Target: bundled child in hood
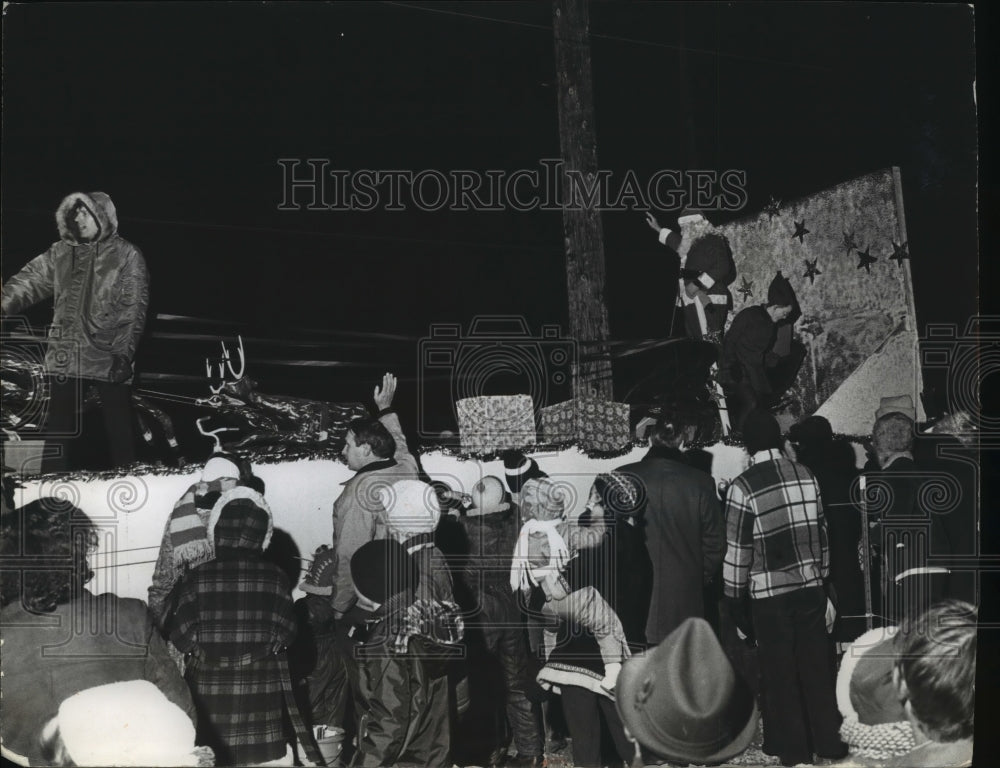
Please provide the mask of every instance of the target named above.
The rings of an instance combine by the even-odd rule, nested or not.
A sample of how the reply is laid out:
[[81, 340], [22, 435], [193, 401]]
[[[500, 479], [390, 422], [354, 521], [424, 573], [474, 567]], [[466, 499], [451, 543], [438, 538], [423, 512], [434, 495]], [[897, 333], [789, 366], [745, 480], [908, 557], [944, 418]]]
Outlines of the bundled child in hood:
[[[563, 496], [558, 487], [548, 478], [527, 480], [522, 489], [521, 504], [523, 523], [515, 548], [510, 577], [510, 589], [528, 591], [533, 586], [540, 586], [547, 599], [541, 612], [551, 617], [573, 622], [591, 631], [598, 642], [606, 671], [602, 686], [608, 695], [613, 691], [622, 661], [630, 656], [622, 624], [616, 613], [593, 586], [576, 587], [568, 577], [570, 567], [578, 571], [582, 560], [584, 565], [588, 552], [599, 545], [605, 533], [603, 525], [583, 528], [567, 520]], [[544, 634], [545, 654], [547, 659], [556, 643], [556, 631], [547, 627]], [[599, 500], [592, 492], [590, 505], [598, 504]]]

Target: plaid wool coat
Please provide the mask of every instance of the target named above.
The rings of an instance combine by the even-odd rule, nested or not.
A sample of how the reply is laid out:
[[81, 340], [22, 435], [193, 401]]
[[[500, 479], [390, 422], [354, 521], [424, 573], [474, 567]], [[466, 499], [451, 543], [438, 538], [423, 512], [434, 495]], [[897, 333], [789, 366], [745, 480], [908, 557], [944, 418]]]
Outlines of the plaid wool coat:
[[285, 756], [287, 740], [283, 725], [284, 694], [283, 681], [284, 670], [276, 653], [288, 645], [294, 637], [296, 627], [290, 582], [277, 566], [261, 558], [265, 529], [259, 518], [242, 511], [227, 518], [225, 509], [215, 527], [216, 559], [191, 571], [181, 585], [171, 638], [177, 647], [189, 656], [186, 673], [199, 714], [199, 742], [214, 748], [219, 764], [249, 765]]

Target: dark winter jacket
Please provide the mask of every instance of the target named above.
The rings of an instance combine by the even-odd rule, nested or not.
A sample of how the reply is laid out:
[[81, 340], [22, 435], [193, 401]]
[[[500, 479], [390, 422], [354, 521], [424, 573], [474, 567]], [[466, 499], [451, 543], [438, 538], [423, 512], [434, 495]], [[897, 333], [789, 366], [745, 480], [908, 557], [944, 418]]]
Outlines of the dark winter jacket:
[[[144, 327], [149, 297], [149, 276], [141, 252], [118, 234], [118, 222], [115, 208], [110, 198], [103, 192], [77, 193], [66, 196], [56, 211], [56, 222], [61, 239], [19, 271], [2, 287], [2, 314], [17, 314], [39, 302], [54, 297], [54, 315], [45, 362], [47, 373], [108, 381], [115, 356], [131, 364]], [[85, 205], [101, 227], [95, 242], [79, 243], [68, 220], [78, 201]]]
[[449, 691], [447, 671], [450, 663], [462, 655], [461, 641], [464, 631], [458, 606], [451, 603], [415, 601], [401, 594], [391, 599], [373, 614], [365, 614], [367, 631], [356, 650], [360, 715], [357, 755], [353, 764], [360, 766], [441, 766], [450, 764]]
[[92, 687], [109, 683], [136, 680], [149, 680], [195, 721], [195, 710], [190, 693], [142, 601], [122, 598], [107, 593], [96, 596], [85, 591], [80, 598], [58, 606], [51, 614], [35, 614], [25, 611], [17, 601], [0, 611], [0, 637], [3, 643], [0, 658], [3, 680], [0, 701], [0, 732], [4, 748], [27, 758], [32, 765], [46, 764], [38, 746], [41, 728], [57, 714], [59, 705], [67, 697]]
[[703, 588], [715, 574], [723, 559], [726, 545], [724, 515], [711, 476], [686, 464], [680, 451], [653, 447], [640, 462], [622, 467], [615, 471], [634, 477], [644, 487], [645, 507], [638, 513], [645, 524], [645, 539], [653, 569], [652, 592], [646, 629], [646, 643], [657, 645], [685, 619], [692, 616], [704, 617]]
[[723, 350], [720, 365], [720, 381], [725, 384], [738, 383], [747, 383], [759, 396], [771, 393], [771, 386], [765, 371], [765, 357], [775, 342], [776, 326], [764, 306], [759, 305], [746, 308], [738, 313], [723, 338]]

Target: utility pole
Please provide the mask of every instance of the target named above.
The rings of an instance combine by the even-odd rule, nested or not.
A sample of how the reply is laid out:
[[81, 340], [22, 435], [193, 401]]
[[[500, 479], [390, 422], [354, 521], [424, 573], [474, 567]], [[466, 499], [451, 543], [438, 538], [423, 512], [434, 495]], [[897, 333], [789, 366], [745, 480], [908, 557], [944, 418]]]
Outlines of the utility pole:
[[[553, 20], [557, 82], [560, 147], [564, 171], [579, 173], [582, 180], [591, 188], [599, 182], [589, 39], [589, 19], [588, 0], [553, 0]], [[599, 207], [604, 202], [600, 192], [586, 196], [573, 182], [568, 172], [563, 174], [563, 215], [570, 335], [579, 342], [605, 342], [610, 335], [605, 295], [605, 261], [602, 224]], [[613, 400], [613, 383], [610, 359], [589, 359], [606, 351], [601, 344], [588, 343], [580, 345], [578, 362], [573, 371], [573, 397], [595, 396], [605, 400]]]

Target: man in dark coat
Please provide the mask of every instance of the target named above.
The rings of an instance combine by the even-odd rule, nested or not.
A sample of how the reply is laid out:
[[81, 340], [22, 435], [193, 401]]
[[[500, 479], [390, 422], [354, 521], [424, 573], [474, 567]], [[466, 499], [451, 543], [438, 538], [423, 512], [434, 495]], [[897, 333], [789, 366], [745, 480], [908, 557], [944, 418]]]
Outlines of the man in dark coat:
[[873, 495], [886, 501], [886, 507], [880, 510], [880, 541], [883, 560], [881, 614], [890, 623], [895, 624], [919, 616], [948, 594], [948, 572], [945, 568], [928, 564], [928, 555], [946, 557], [951, 553], [950, 537], [942, 515], [932, 513], [925, 508], [921, 487], [927, 479], [913, 459], [914, 421], [907, 412], [890, 411], [878, 418], [873, 429], [872, 440], [875, 456], [881, 470], [874, 473], [867, 473], [869, 493], [873, 493], [874, 487], [881, 486], [883, 491]]
[[794, 338], [793, 327], [801, 314], [795, 294], [788, 280], [779, 271], [769, 286], [767, 304], [745, 308], [737, 314], [723, 339], [722, 352], [719, 368], [719, 379], [724, 387], [732, 425], [739, 431], [745, 415], [756, 408], [768, 409], [777, 404], [786, 390], [794, 384], [806, 353], [805, 346]]
[[64, 452], [44, 460], [44, 472], [69, 469], [66, 453], [70, 436], [76, 432], [84, 388], [95, 387], [100, 397], [113, 466], [127, 465], [135, 461], [131, 392], [132, 364], [145, 323], [149, 294], [149, 275], [141, 252], [118, 234], [117, 212], [109, 196], [102, 192], [68, 194], [55, 213], [60, 240], [27, 264], [3, 286], [0, 310], [4, 316], [15, 315], [47, 298], [54, 298], [54, 317], [44, 364], [51, 390], [46, 428], [52, 439], [60, 441]]
[[648, 434], [650, 450], [641, 461], [621, 467], [616, 472], [632, 477], [640, 484], [645, 505], [640, 515], [645, 524], [646, 542], [653, 569], [652, 593], [646, 627], [646, 642], [650, 645], [658, 644], [688, 617], [704, 618], [705, 610], [703, 591], [721, 563], [725, 552], [725, 529], [721, 506], [711, 476], [686, 464], [680, 451], [691, 429], [677, 407], [661, 416]]

